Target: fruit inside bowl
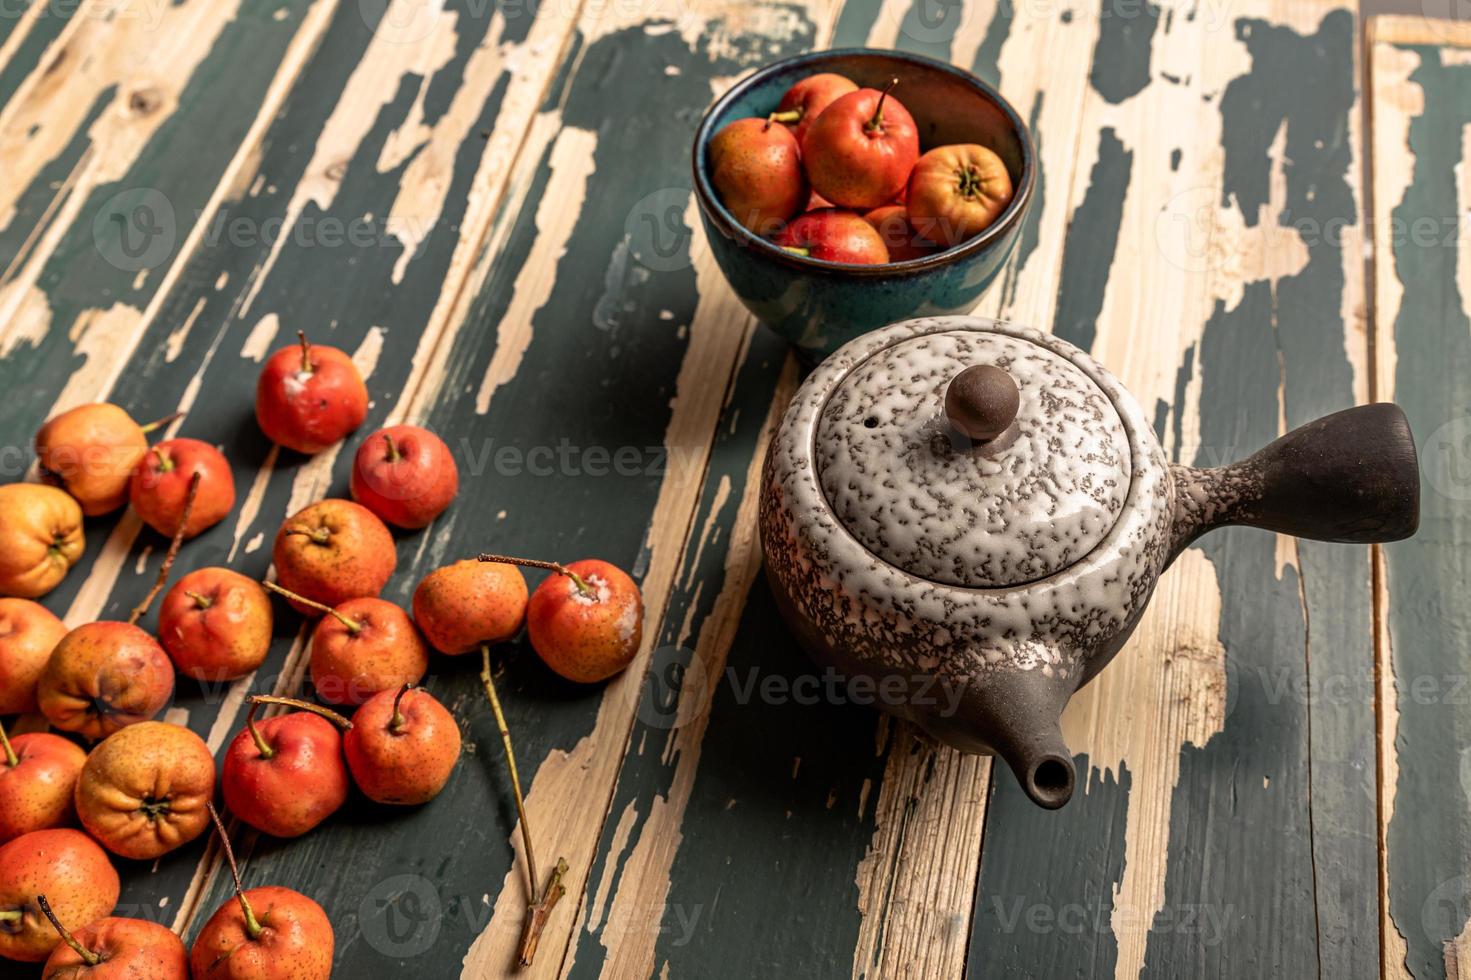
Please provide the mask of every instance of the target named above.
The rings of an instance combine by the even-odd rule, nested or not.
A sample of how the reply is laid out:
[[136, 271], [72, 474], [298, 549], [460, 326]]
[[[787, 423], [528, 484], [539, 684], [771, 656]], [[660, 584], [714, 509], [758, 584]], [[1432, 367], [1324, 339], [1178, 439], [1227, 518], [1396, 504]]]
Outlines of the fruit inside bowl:
[[710, 251], [735, 294], [753, 315], [794, 344], [802, 360], [811, 365], [861, 333], [911, 317], [970, 312], [1000, 273], [1019, 241], [1031, 206], [1038, 162], [1022, 116], [993, 88], [963, 69], [912, 53], [874, 49], [839, 49], [801, 54], [771, 64], [736, 83], [709, 108], [695, 133], [692, 157], [694, 193]]
[[710, 179], [719, 200], [741, 226], [795, 255], [846, 264], [886, 264], [919, 258], [963, 243], [987, 230], [1016, 196], [1010, 173], [998, 152], [980, 143], [949, 143], [922, 152], [918, 125], [896, 91], [901, 79], [893, 76], [882, 89], [864, 88], [838, 72], [813, 72], [792, 83], [768, 115], [734, 119], [716, 132], [708, 147]]

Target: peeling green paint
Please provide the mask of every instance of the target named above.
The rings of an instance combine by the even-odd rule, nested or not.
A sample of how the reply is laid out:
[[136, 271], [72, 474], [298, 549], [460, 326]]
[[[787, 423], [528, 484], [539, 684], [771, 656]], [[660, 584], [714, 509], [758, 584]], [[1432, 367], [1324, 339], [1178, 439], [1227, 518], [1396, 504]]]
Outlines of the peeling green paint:
[[[38, 171], [32, 181], [16, 198], [14, 215], [4, 227], [0, 227], [0, 269], [10, 269], [17, 259], [29, 258], [37, 237], [33, 234], [51, 209], [59, 189], [77, 166], [91, 144], [89, 130], [110, 106], [117, 90], [110, 86], [98, 94], [78, 127], [61, 150]], [[53, 284], [60, 276], [54, 272], [49, 278]]]
[[1097, 158], [1090, 173], [1090, 183], [1082, 201], [1072, 214], [1064, 249], [1053, 332], [1086, 351], [1092, 347], [1118, 242], [1124, 203], [1132, 169], [1133, 151], [1126, 148], [1112, 127], [1106, 127], [1099, 133]]
[[[120, 180], [95, 188], [41, 271], [38, 283], [52, 311], [52, 329], [37, 346], [20, 345], [0, 368], [12, 396], [6, 424], [27, 435], [10, 445], [26, 445], [50, 406], [61, 381], [82, 365], [69, 331], [82, 313], [123, 302], [142, 310], [151, 301], [168, 267], [235, 153], [252, 120], [253, 112], [239, 109], [260, 103], [300, 22], [300, 16], [277, 22], [266, 11], [244, 14], [230, 22], [185, 85], [178, 108], [165, 119]], [[9, 264], [89, 144], [88, 128], [102, 113], [114, 110], [115, 87], [100, 94], [66, 150], [42, 170], [23, 194], [14, 221], [0, 232], [0, 269]], [[152, 250], [138, 254], [153, 266], [141, 285], [135, 285], [136, 268], [118, 268], [115, 253], [98, 246], [97, 225], [111, 214], [131, 218], [130, 207], [118, 208], [119, 195], [150, 194], [168, 206], [154, 224], [169, 247], [157, 255]], [[306, 8], [305, 0], [295, 0], [296, 8]]]
[[779, 617], [764, 578], [758, 580], [751, 593], [712, 708], [698, 776], [688, 802], [668, 897], [669, 908], [700, 915], [695, 941], [676, 945], [674, 935], [660, 935], [656, 964], [668, 963], [671, 976], [701, 975], [715, 962], [739, 963], [744, 976], [843, 977], [851, 974], [860, 925], [855, 870], [869, 846], [886, 757], [874, 753], [877, 712], [868, 704], [799, 703], [792, 698], [763, 698], [749, 683], [777, 682], [787, 691], [801, 678], [821, 676], [797, 647]]
[[997, 0], [982, 40], [976, 51], [972, 66], [973, 73], [999, 91], [1001, 90], [1001, 75], [999, 63], [1002, 48], [1009, 37], [1015, 14], [1014, 0]]
[[838, 48], [867, 46], [867, 40], [878, 19], [882, 6], [882, 0], [850, 0], [842, 5], [834, 31], [831, 47]]
[[1411, 118], [1407, 141], [1414, 165], [1403, 198], [1392, 203], [1393, 271], [1404, 288], [1399, 310], [1379, 310], [1381, 325], [1392, 323], [1395, 355], [1395, 400], [1403, 407], [1420, 442], [1423, 484], [1421, 528], [1416, 538], [1386, 546], [1389, 627], [1399, 720], [1394, 734], [1398, 775], [1387, 839], [1389, 911], [1408, 948], [1407, 969], [1420, 980], [1447, 975], [1443, 945], [1461, 935], [1471, 914], [1471, 825], [1467, 802], [1471, 789], [1464, 746], [1471, 744], [1471, 714], [1457, 689], [1467, 669], [1466, 639], [1471, 629], [1464, 588], [1471, 575], [1471, 522], [1466, 518], [1471, 482], [1467, 477], [1468, 380], [1471, 376], [1471, 322], [1456, 274], [1465, 243], [1465, 202], [1458, 199], [1455, 168], [1471, 166], [1462, 156], [1462, 135], [1471, 123], [1471, 65], [1447, 62], [1435, 46], [1402, 46], [1420, 59], [1409, 80], [1424, 93], [1424, 111]]
[[[401, 78], [350, 158], [340, 163], [330, 205], [309, 204], [294, 227], [279, 228], [285, 244], [247, 317], [238, 308], [270, 251], [292, 191], [300, 185], [314, 145], [373, 38], [357, 4], [343, 4], [269, 129], [261, 147], [257, 193], [227, 202], [129, 358], [111, 397], [141, 418], [159, 417], [176, 407], [197, 381], [201, 393], [181, 432], [223, 444], [243, 498], [270, 450], [250, 414], [257, 364], [241, 355], [256, 322], [269, 312], [280, 316], [279, 346], [299, 326], [315, 339], [353, 352], [381, 330], [384, 350], [368, 383], [374, 402], [364, 433], [382, 422], [403, 390], [427, 319], [444, 287], [485, 144], [473, 136], [455, 149], [439, 221], [427, 228], [399, 284], [390, 275], [405, 246], [380, 223], [399, 191], [409, 159], [379, 170], [387, 138], [408, 123], [424, 77]], [[289, 881], [327, 907], [339, 936], [337, 972], [370, 977], [412, 964], [432, 976], [448, 975], [490, 912], [479, 900], [510, 868], [509, 835], [515, 820], [497, 754], [468, 757], [436, 805], [409, 811], [371, 805], [359, 799], [309, 842], [240, 841], [248, 884]], [[120, 186], [158, 186], [167, 191], [182, 221], [203, 205], [252, 117], [238, 106], [258, 104], [300, 19], [276, 21], [264, 5], [232, 22]], [[495, 537], [494, 505], [502, 490], [464, 413], [429, 420], [461, 457], [461, 503], [432, 530], [402, 540], [399, 573], [384, 597], [405, 604], [425, 565], [479, 550]], [[497, 653], [516, 664], [504, 687], [528, 762], [570, 745], [591, 726], [598, 695], [557, 681], [524, 645]], [[135, 289], [132, 272], [105, 267], [92, 244], [89, 219], [72, 231], [42, 283], [59, 318], [119, 300], [143, 307], [163, 276], [157, 272]], [[302, 457], [281, 453], [256, 516], [241, 532], [242, 544], [260, 535], [262, 546], [231, 554], [233, 519], [189, 542], [174, 572], [225, 564], [259, 578], [269, 566], [270, 539], [286, 510]], [[0, 368], [9, 390], [27, 394], [0, 422], [4, 445], [24, 445], [73, 368], [74, 349], [64, 329], [54, 329], [37, 349], [21, 346]], [[165, 857], [150, 874], [125, 874], [123, 900], [136, 907], [178, 910], [207, 843], [203, 838]], [[468, 721], [467, 744], [496, 745], [494, 726], [483, 713], [474, 658], [437, 658], [428, 687]], [[473, 53], [498, 21], [468, 0], [454, 8], [458, 43], [423, 101], [425, 118], [440, 118]], [[123, 616], [152, 582], [164, 542], [145, 531], [134, 544], [102, 615]], [[560, 555], [579, 545], [579, 509], [520, 519], [516, 546], [528, 553]], [[174, 703], [196, 732], [207, 735], [221, 707], [222, 687], [180, 680]], [[269, 659], [249, 685], [251, 694], [275, 686], [301, 620], [282, 615]], [[471, 134], [496, 125], [509, 75], [500, 77], [470, 123]], [[314, 496], [345, 495], [349, 442]], [[610, 523], [624, 545], [605, 557], [636, 551], [643, 517]], [[111, 518], [88, 522], [88, 568], [117, 523]], [[63, 611], [84, 583], [77, 573], [46, 599], [49, 607]], [[365, 228], [371, 244], [328, 240], [324, 230], [333, 225]], [[475, 841], [462, 861], [444, 858], [439, 840]], [[193, 315], [193, 325], [170, 362], [167, 341]], [[221, 886], [201, 897], [207, 911], [228, 898]], [[653, 386], [636, 389], [643, 398], [659, 398]], [[251, 234], [243, 241], [229, 227], [234, 222]]]
[[[676, 727], [694, 723], [701, 713], [698, 707], [724, 675], [712, 677], [697, 664], [683, 636], [688, 622], [697, 634], [712, 614], [722, 593], [727, 587], [727, 547], [747, 481], [752, 447], [758, 442], [766, 423], [766, 413], [788, 349], [784, 341], [768, 330], [759, 329], [737, 374], [711, 450], [711, 458], [685, 554], [642, 689], [631, 741], [633, 746], [664, 745]], [[682, 753], [630, 750], [623, 761], [608, 820], [603, 827], [589, 881], [598, 882], [612, 874], [609, 895], [616, 895], [628, 853], [613, 853], [618, 822], [627, 809], [635, 814], [628, 845], [652, 831], [646, 821], [660, 800], [669, 801]], [[604, 967], [604, 945], [620, 941], [617, 922], [601, 921], [586, 924], [579, 934], [575, 964], [569, 977], [599, 977]], [[694, 909], [674, 908], [671, 902], [652, 917], [661, 923], [661, 957], [674, 955], [690, 941], [689, 930], [702, 924]], [[697, 895], [693, 903], [700, 908], [714, 904], [711, 895]], [[713, 738], [724, 737], [718, 728], [707, 733]], [[711, 540], [702, 540], [706, 528], [711, 528]]]
[[[43, 5], [38, 16], [7, 62], [0, 69], [0, 107], [4, 107], [12, 98], [21, 82], [37, 67], [52, 44], [61, 34], [76, 11], [77, 4], [49, 2], [33, 0]], [[4, 44], [21, 19], [18, 10], [8, 9], [0, 13], [0, 45]]]
[[[1229, 691], [1225, 727], [1204, 745], [1184, 748], [1172, 809], [1164, 913], [1194, 905], [1229, 913], [1232, 926], [1224, 942], [1211, 948], [1180, 932], [1151, 932], [1144, 976], [1370, 976], [1378, 973], [1377, 870], [1371, 602], [1367, 548], [1301, 542], [1296, 567], [1278, 567], [1273, 536], [1254, 530], [1228, 528], [1197, 544], [1214, 566], [1221, 591], [1220, 641], [1226, 650]], [[1210, 466], [1250, 453], [1277, 436], [1279, 409], [1292, 427], [1353, 403], [1352, 371], [1345, 351], [1343, 235], [1311, 235], [1310, 228], [1354, 226], [1359, 216], [1349, 177], [1354, 149], [1348, 141], [1350, 113], [1357, 112], [1353, 14], [1335, 9], [1309, 34], [1259, 20], [1238, 20], [1235, 33], [1251, 55], [1250, 70], [1229, 83], [1220, 101], [1225, 161], [1221, 200], [1251, 225], [1268, 196], [1272, 165], [1269, 149], [1284, 126], [1286, 202], [1277, 224], [1300, 232], [1309, 262], [1296, 274], [1250, 282], [1235, 307], [1218, 303], [1198, 345], [1200, 445], [1186, 457]]]
[[969, 980], [1018, 977], [1113, 977], [1118, 947], [1112, 927], [1115, 891], [1123, 877], [1128, 804], [1132, 778], [1126, 766], [1117, 777], [1094, 768], [1084, 753], [1075, 757], [1076, 772], [1087, 777], [1064, 811], [1039, 812], [1000, 761], [993, 764], [993, 788], [989, 804], [980, 883], [977, 890], [966, 975]]
[[1124, 2], [1120, 0], [1099, 0], [1099, 28], [1090, 74], [1091, 85], [1107, 102], [1118, 104], [1142, 91], [1149, 83], [1152, 43], [1160, 18], [1160, 8], [1147, 0], [1140, 2]]

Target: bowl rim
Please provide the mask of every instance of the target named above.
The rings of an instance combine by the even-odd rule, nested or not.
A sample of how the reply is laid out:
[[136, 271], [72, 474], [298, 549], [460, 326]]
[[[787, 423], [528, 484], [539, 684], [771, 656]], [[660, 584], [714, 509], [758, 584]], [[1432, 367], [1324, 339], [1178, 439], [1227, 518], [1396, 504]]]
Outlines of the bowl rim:
[[[736, 243], [798, 270], [873, 278], [896, 278], [940, 268], [973, 257], [1009, 233], [1019, 223], [1031, 200], [1036, 173], [1036, 158], [1030, 129], [1012, 104], [993, 87], [965, 69], [927, 56], [899, 50], [864, 47], [848, 47], [811, 51], [774, 61], [734, 84], [706, 109], [696, 129], [691, 156], [694, 190], [703, 212], [726, 237], [736, 239]], [[772, 75], [808, 63], [823, 62], [837, 58], [880, 56], [947, 73], [980, 92], [1003, 112], [1017, 134], [1021, 149], [1022, 173], [1013, 197], [999, 217], [982, 232], [957, 246], [933, 254], [907, 260], [874, 265], [834, 262], [790, 253], [740, 224], [719, 199], [707, 174], [704, 151], [712, 137], [715, 120], [745, 92]]]

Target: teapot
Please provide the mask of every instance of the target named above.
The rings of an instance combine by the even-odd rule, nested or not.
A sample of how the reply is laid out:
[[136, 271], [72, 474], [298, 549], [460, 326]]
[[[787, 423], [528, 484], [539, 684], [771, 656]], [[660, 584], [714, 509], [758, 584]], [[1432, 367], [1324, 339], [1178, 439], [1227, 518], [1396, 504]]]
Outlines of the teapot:
[[773, 437], [763, 466], [759, 520], [766, 576], [789, 631], [819, 665], [863, 683], [878, 704], [958, 750], [1004, 757], [1030, 799], [1049, 810], [1068, 802], [1076, 773], [1058, 721], [1070, 697], [1112, 660], [1135, 629], [1162, 573], [1190, 542], [1213, 528], [1239, 524], [1325, 541], [1364, 543], [1397, 540], [1414, 534], [1419, 520], [1419, 477], [1415, 443], [1403, 411], [1389, 402], [1350, 408], [1295, 429], [1243, 461], [1210, 469], [1170, 463], [1134, 397], [1088, 354], [1059, 338], [1024, 327], [969, 315], [910, 319], [858, 337], [827, 357], [801, 385]]

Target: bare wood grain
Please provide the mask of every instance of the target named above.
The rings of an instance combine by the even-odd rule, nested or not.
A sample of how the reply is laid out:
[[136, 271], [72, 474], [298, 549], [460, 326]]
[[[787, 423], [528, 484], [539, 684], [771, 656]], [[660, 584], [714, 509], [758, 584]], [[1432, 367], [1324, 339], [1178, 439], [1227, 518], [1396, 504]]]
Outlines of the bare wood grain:
[[[993, 759], [969, 757], [930, 742], [905, 722], [892, 723], [886, 769], [875, 806], [875, 833], [863, 862], [856, 870], [862, 926], [853, 960], [853, 977], [956, 976], [964, 969], [982, 854], [986, 809], [996, 764]], [[988, 31], [1002, 24], [1006, 33], [996, 61], [1003, 94], [1031, 124], [1044, 182], [1065, 188], [1076, 163], [1089, 56], [1096, 37], [1096, 23], [1087, 17], [1063, 19], [1042, 8], [982, 0], [959, 7], [951, 41], [956, 62], [968, 62]], [[1047, 324], [1056, 302], [1070, 195], [1040, 193], [1023, 243], [975, 313], [1027, 324]], [[917, 48], [920, 40], [903, 29], [903, 4], [898, 12], [882, 6], [868, 37], [869, 45]], [[997, 778], [1011, 778], [1003, 765]]]
[[[1101, 31], [1084, 105], [1072, 125], [1083, 138], [1069, 179], [1069, 234], [1063, 247], [1079, 256], [1060, 281], [1054, 330], [1088, 347], [1157, 418], [1167, 453], [1202, 466], [1246, 455], [1255, 445], [1221, 442], [1222, 418], [1202, 418], [1202, 388], [1232, 383], [1209, 370], [1234, 370], [1220, 361], [1201, 367], [1213, 323], [1224, 315], [1257, 316], [1248, 294], [1303, 278], [1310, 261], [1337, 263], [1344, 285], [1322, 317], [1335, 379], [1330, 387], [1290, 350], [1266, 406], [1246, 400], [1271, 382], [1242, 382], [1242, 417], [1272, 410], [1276, 432], [1367, 395], [1367, 342], [1363, 312], [1361, 225], [1349, 211], [1334, 247], [1305, 234], [1301, 201], [1289, 198], [1288, 120], [1265, 147], [1265, 179], [1249, 202], [1231, 193], [1233, 140], [1222, 95], [1254, 71], [1286, 71], [1265, 61], [1267, 32], [1312, 39], [1343, 5], [1264, 2], [1198, 11], [1192, 18], [1164, 8], [1148, 47], [1147, 69], [1126, 86], [1114, 75], [1130, 62], [1107, 53], [1119, 34]], [[1173, 971], [1207, 969], [1171, 959], [1169, 924], [1185, 909], [1215, 911], [1225, 923], [1243, 912], [1238, 902], [1173, 862], [1205, 860], [1194, 847], [1234, 847], [1242, 829], [1223, 823], [1219, 834], [1178, 839], [1180, 828], [1194, 827], [1225, 784], [1255, 780], [1263, 806], [1296, 812], [1294, 829], [1315, 859], [1262, 870], [1314, 892], [1322, 935], [1317, 939], [1262, 921], [1230, 927], [1270, 937], [1279, 970], [1299, 956], [1354, 973], [1366, 960], [1362, 945], [1344, 933], [1335, 876], [1357, 881], [1373, 859], [1362, 841], [1373, 814], [1360, 790], [1341, 791], [1353, 761], [1373, 752], [1361, 738], [1370, 718], [1367, 697], [1354, 708], [1309, 698], [1275, 699], [1272, 710], [1287, 723], [1271, 735], [1279, 743], [1246, 775], [1229, 770], [1222, 734], [1243, 723], [1232, 707], [1261, 701], [1261, 685], [1277, 673], [1345, 679], [1354, 669], [1351, 649], [1291, 628], [1293, 619], [1308, 620], [1313, 580], [1305, 556], [1283, 539], [1276, 548], [1275, 573], [1308, 580], [1269, 605], [1261, 588], [1245, 589], [1226, 544], [1189, 552], [1163, 577], [1140, 629], [1112, 666], [1076, 697], [1063, 718], [1070, 745], [1095, 769], [1127, 784], [1119, 878], [1100, 899], [1049, 890], [1045, 881], [1002, 872], [1004, 854], [985, 859], [981, 894], [1021, 894], [1054, 910], [1081, 907], [1100, 910], [1106, 933], [1089, 937], [1119, 978], [1141, 976], [1146, 964]], [[1230, 649], [1231, 620], [1223, 615], [1223, 593], [1281, 623], [1281, 663], [1258, 670], [1241, 647]], [[1318, 566], [1339, 593], [1361, 597], [1345, 612], [1317, 599], [1322, 619], [1337, 625], [1361, 617], [1367, 629], [1368, 571], [1333, 578], [1362, 557], [1345, 555]], [[1065, 834], [1097, 831], [1065, 820], [1051, 833], [1029, 834], [990, 822], [987, 847], [1064, 846]], [[1195, 761], [1188, 796], [1178, 784], [1192, 757], [1208, 759], [1215, 752], [1217, 770]], [[1351, 33], [1333, 23], [1334, 53], [1352, 55]], [[1304, 337], [1315, 321], [1292, 314], [1281, 329]], [[1200, 960], [1229, 973], [1230, 958], [1206, 951]], [[1334, 86], [1352, 84], [1351, 66], [1335, 64]], [[1103, 201], [1116, 208], [1116, 225], [1097, 223]], [[1090, 263], [1106, 263], [1106, 283], [1096, 288]], [[1282, 786], [1282, 766], [1306, 781]], [[1342, 183], [1355, 186], [1357, 166], [1350, 160]], [[984, 942], [975, 942], [972, 955], [986, 960]]]
[[[206, 239], [213, 218], [261, 194], [275, 194], [271, 175], [260, 171], [270, 142], [281, 143], [283, 107], [296, 96], [295, 83], [313, 62], [339, 5], [325, 0], [300, 10], [305, 15], [297, 26], [262, 102], [251, 107], [252, 124], [172, 262], [166, 266], [146, 310], [120, 303], [104, 311], [85, 311], [71, 331], [72, 352], [83, 359], [81, 370], [45, 377], [53, 407], [117, 396], [120, 384], [133, 389], [185, 377], [179, 407], [200, 409], [214, 393], [206, 383], [230, 372], [229, 359], [239, 356], [248, 366], [261, 360], [281, 328], [276, 311], [264, 312], [240, 329], [229, 321], [258, 296], [264, 304], [281, 301], [262, 285], [271, 271], [267, 257], [244, 277], [234, 265], [230, 246]], [[430, 124], [407, 123], [397, 146], [387, 148], [377, 167], [405, 170], [395, 194], [382, 202], [388, 235], [406, 244], [400, 265], [412, 264], [421, 241], [441, 222], [454, 222], [458, 252], [443, 280], [447, 308], [482, 245], [504, 183], [506, 155], [515, 150], [560, 57], [575, 18], [565, 7], [546, 5], [547, 15], [516, 40], [493, 37], [469, 58], [457, 99]], [[389, 74], [381, 57], [335, 107], [334, 120], [317, 144], [323, 162], [303, 183], [317, 204], [328, 202], [364, 135], [376, 111], [403, 79], [432, 73], [445, 41], [457, 37], [455, 15], [448, 14], [423, 45], [384, 30], [370, 35], [387, 54], [423, 53]], [[137, 36], [117, 32], [73, 39], [88, 51], [88, 58], [58, 55], [44, 67], [59, 78], [25, 88], [11, 104], [7, 119], [30, 132], [52, 102], [116, 82], [137, 88], [137, 52], [150, 49]], [[278, 454], [272, 449], [252, 477], [236, 519], [220, 533], [233, 534], [228, 556], [264, 568], [259, 519], [272, 522], [323, 493], [342, 464], [339, 451], [322, 454], [292, 473], [277, 468]], [[72, 623], [98, 617], [108, 605], [120, 602], [144, 567], [151, 547], [140, 544], [137, 518], [128, 516], [90, 528], [107, 541], [90, 555], [85, 580], [68, 583]], [[170, 860], [170, 875], [128, 878], [134, 899], [158, 902], [159, 913], [184, 930], [209, 885], [214, 858], [208, 854], [185, 888], [179, 886], [176, 863]], [[469, 200], [449, 199], [452, 173], [445, 146], [480, 145], [471, 127], [498, 86], [503, 94], [497, 140], [487, 141]], [[257, 679], [247, 678], [197, 704], [171, 709], [169, 720], [195, 725], [217, 751], [232, 732], [243, 699]], [[124, 170], [141, 155], [153, 150], [155, 128], [112, 141], [103, 155], [88, 154], [83, 172], [94, 184]], [[196, 20], [151, 25], [165, 37], [156, 48], [168, 54], [184, 43], [209, 51], [213, 36], [197, 19], [206, 10], [228, 23], [229, 8], [191, 3], [183, 8]], [[61, 207], [48, 212], [34, 239], [44, 251], [65, 235], [85, 234], [93, 214]], [[378, 369], [386, 334], [378, 325], [353, 324], [359, 340], [353, 351], [361, 371], [379, 393]], [[305, 668], [304, 649], [297, 642], [268, 665], [279, 674], [258, 679], [271, 691], [288, 692], [299, 688]], [[3, 343], [66, 339], [66, 326], [44, 315], [47, 298], [23, 282], [17, 290], [35, 298], [40, 332], [23, 336], [12, 330]], [[432, 329], [412, 333], [413, 343], [401, 351], [405, 363], [426, 364], [447, 317], [433, 314], [431, 301], [423, 309]], [[182, 56], [170, 63], [176, 74], [157, 76], [159, 92], [183, 92], [195, 62]], [[233, 426], [234, 414], [215, 404], [200, 415]], [[24, 422], [12, 418], [6, 435], [13, 445], [25, 444]], [[47, 122], [60, 140], [70, 116], [59, 110]], [[154, 352], [142, 346], [146, 337], [157, 338], [167, 328], [169, 341]], [[134, 54], [110, 56], [109, 40], [125, 44]], [[166, 120], [173, 105], [147, 105]], [[44, 263], [34, 256], [20, 265], [31, 271]], [[418, 290], [405, 293], [405, 303], [420, 304]], [[100, 31], [95, 23], [72, 28], [73, 32]], [[350, 15], [364, 31], [363, 14], [354, 8]], [[105, 74], [111, 58], [117, 61], [115, 74]], [[220, 439], [216, 429], [200, 435]], [[45, 405], [27, 407], [45, 415]], [[292, 11], [282, 7], [277, 22]], [[238, 404], [248, 417], [248, 400]], [[336, 23], [352, 29], [353, 19]]]
[[1471, 533], [1464, 518], [1463, 449], [1457, 438], [1465, 426], [1465, 328], [1471, 313], [1471, 251], [1463, 231], [1471, 199], [1471, 25], [1461, 21], [1396, 16], [1373, 18], [1367, 28], [1372, 162], [1375, 398], [1401, 402], [1421, 443], [1422, 528], [1414, 540], [1376, 548], [1376, 662], [1379, 762], [1379, 895], [1384, 977], [1465, 976], [1471, 953], [1466, 827], [1450, 773], [1444, 741], [1464, 729], [1464, 702], [1443, 690], [1464, 676], [1465, 643], [1457, 610], [1425, 614], [1443, 605], [1448, 578], [1464, 578], [1460, 556]]

